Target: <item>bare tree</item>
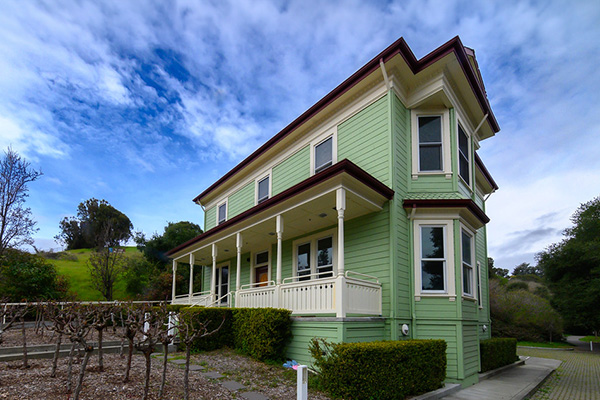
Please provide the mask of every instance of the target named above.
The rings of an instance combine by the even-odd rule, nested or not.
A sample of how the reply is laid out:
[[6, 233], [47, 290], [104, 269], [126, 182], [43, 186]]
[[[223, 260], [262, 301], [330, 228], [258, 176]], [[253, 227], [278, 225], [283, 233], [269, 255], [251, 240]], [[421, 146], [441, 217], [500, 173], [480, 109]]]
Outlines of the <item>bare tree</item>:
[[99, 250], [93, 251], [90, 255], [88, 266], [91, 276], [92, 284], [96, 290], [100, 291], [102, 295], [106, 300], [111, 301], [113, 300], [113, 290], [114, 284], [123, 270], [124, 260], [123, 252], [115, 251], [119, 249], [104, 248]]
[[62, 306], [54, 302], [46, 302], [42, 307], [46, 318], [52, 322], [52, 324], [49, 329], [54, 331], [58, 336], [54, 354], [52, 364], [51, 376], [52, 378], [56, 377], [56, 373], [58, 360], [62, 343], [63, 332], [65, 331], [66, 319]]
[[224, 314], [220, 325], [215, 329], [209, 332], [208, 327], [211, 321], [200, 322], [194, 318], [198, 315], [190, 311], [186, 317], [180, 316], [179, 321], [180, 340], [185, 344], [186, 350], [186, 360], [184, 374], [184, 399], [189, 400], [189, 367], [192, 345], [195, 340], [212, 335], [221, 329], [226, 319]]
[[98, 304], [94, 305], [91, 311], [92, 315], [92, 324], [93, 328], [97, 331], [98, 337], [98, 365], [100, 371], [104, 371], [103, 356], [103, 331], [111, 324], [113, 319], [112, 316], [118, 307], [114, 305]]
[[146, 304], [137, 310], [143, 315], [140, 326], [138, 326], [138, 330], [142, 335], [141, 339], [135, 343], [135, 348], [143, 354], [145, 358], [146, 370], [144, 392], [143, 400], [148, 399], [151, 367], [151, 355], [154, 351], [158, 342], [159, 332], [164, 321], [158, 318], [157, 313], [153, 313], [151, 308]]
[[159, 322], [158, 341], [163, 345], [163, 367], [161, 383], [158, 398], [161, 399], [163, 398], [166, 379], [168, 360], [168, 349], [176, 334], [176, 326], [172, 322], [172, 316], [169, 310], [166, 302], [162, 302], [158, 307], [157, 316]]
[[38, 230], [35, 227], [36, 222], [31, 219], [31, 209], [23, 207], [28, 194], [28, 183], [35, 181], [42, 175], [42, 171], [37, 171], [30, 167], [30, 163], [25, 160], [9, 147], [4, 153], [4, 157], [0, 162], [0, 254], [1, 256], [8, 247], [19, 247], [25, 244], [29, 244], [33, 243], [32, 234]]
[[14, 305], [9, 305], [6, 301], [2, 300], [0, 303], [0, 344], [2, 343], [3, 339], [2, 340], [3, 333], [12, 327], [16, 321], [20, 320], [22, 316], [26, 313], [27, 309], [28, 308], [20, 306]]
[[121, 318], [124, 329], [122, 335], [128, 342], [128, 354], [124, 376], [123, 381], [125, 383], [129, 381], [129, 374], [131, 367], [132, 358], [134, 347], [134, 340], [139, 330], [139, 326], [143, 324], [144, 312], [139, 310], [130, 302], [124, 309], [125, 315], [121, 314]]

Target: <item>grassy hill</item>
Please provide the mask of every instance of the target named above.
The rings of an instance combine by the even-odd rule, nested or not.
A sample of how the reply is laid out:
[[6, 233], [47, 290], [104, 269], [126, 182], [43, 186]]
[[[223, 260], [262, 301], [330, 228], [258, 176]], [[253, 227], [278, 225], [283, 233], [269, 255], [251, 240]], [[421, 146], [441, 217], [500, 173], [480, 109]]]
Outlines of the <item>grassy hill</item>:
[[[76, 295], [78, 300], [87, 301], [95, 301], [104, 300], [101, 294], [91, 286], [91, 280], [87, 262], [91, 253], [91, 249], [80, 249], [76, 250], [71, 250], [63, 252], [59, 259], [46, 259], [56, 266], [58, 273], [65, 276], [69, 282], [71, 291]], [[115, 283], [114, 292], [114, 300], [128, 300], [125, 290], [125, 281], [121, 279]], [[141, 257], [141, 253], [134, 247], [125, 247], [125, 256], [130, 257]]]

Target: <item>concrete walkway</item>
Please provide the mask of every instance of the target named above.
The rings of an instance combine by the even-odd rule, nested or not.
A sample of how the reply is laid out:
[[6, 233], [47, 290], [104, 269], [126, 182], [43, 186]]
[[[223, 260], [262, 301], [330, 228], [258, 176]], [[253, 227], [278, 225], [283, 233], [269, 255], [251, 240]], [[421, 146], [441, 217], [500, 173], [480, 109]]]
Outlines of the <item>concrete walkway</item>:
[[500, 373], [492, 376], [470, 387], [463, 389], [452, 395], [443, 397], [444, 400], [500, 400], [511, 399], [518, 400], [523, 399], [530, 395], [553, 371], [559, 367], [562, 361], [531, 357], [525, 360], [525, 364], [517, 366], [507, 369]]

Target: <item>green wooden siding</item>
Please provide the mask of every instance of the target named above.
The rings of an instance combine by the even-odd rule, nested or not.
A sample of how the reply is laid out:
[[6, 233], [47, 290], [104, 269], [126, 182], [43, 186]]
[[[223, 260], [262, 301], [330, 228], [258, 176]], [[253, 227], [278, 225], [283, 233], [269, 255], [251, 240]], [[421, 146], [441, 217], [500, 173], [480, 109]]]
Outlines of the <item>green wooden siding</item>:
[[462, 328], [463, 334], [463, 347], [464, 369], [464, 376], [467, 377], [477, 374], [479, 370], [479, 342], [478, 338], [477, 325], [471, 324], [464, 324]]
[[452, 179], [446, 179], [445, 175], [441, 174], [439, 175], [420, 175], [417, 180], [411, 180], [410, 182], [409, 191], [412, 192], [431, 193], [435, 193], [454, 192]]
[[255, 196], [255, 185], [253, 181], [252, 181], [231, 195], [229, 195], [227, 209], [228, 207], [228, 219], [232, 218], [241, 213], [249, 209], [254, 206]]
[[205, 210], [205, 220], [204, 227], [205, 227], [204, 231], [207, 231], [211, 229], [216, 226], [216, 206], [214, 206]]
[[415, 301], [415, 308], [418, 319], [428, 319], [451, 320], [455, 320], [458, 318], [457, 307], [457, 301], [451, 301], [446, 297], [421, 297], [420, 301]]
[[459, 380], [458, 345], [459, 347], [457, 328], [455, 324], [445, 324], [441, 322], [436, 324], [422, 323], [418, 324], [418, 339], [442, 339], [446, 341], [447, 345], [447, 379], [454, 380]]
[[338, 128], [337, 141], [338, 151], [337, 156], [338, 160], [348, 159], [385, 184], [391, 186], [389, 170], [390, 157], [389, 134], [389, 112], [387, 104], [387, 95], [367, 107], [354, 116], [340, 124]]
[[273, 167], [272, 172], [272, 196], [277, 195], [290, 187], [310, 177], [310, 146], [306, 146], [279, 164]]
[[350, 220], [345, 222], [345, 269], [378, 277], [382, 285], [382, 309], [383, 315], [389, 315], [391, 298], [390, 277], [390, 237], [389, 214], [389, 203], [385, 203], [383, 210]]

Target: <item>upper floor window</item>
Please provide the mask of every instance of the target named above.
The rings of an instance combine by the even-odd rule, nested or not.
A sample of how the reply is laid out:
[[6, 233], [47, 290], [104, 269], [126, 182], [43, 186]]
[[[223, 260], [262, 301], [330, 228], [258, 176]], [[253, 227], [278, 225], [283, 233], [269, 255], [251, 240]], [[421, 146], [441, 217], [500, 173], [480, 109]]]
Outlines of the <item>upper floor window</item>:
[[332, 165], [333, 161], [333, 137], [330, 137], [315, 146], [314, 153], [314, 169], [315, 173], [317, 173]]
[[420, 116], [418, 119], [419, 156], [419, 171], [443, 171], [442, 120], [442, 116]]
[[470, 173], [469, 162], [470, 158], [469, 143], [469, 138], [460, 125], [458, 125], [458, 139], [459, 161], [459, 173], [462, 179], [470, 186]]
[[446, 271], [446, 258], [444, 242], [444, 226], [427, 226], [423, 225], [421, 229], [421, 290], [426, 291], [441, 292], [445, 291]]
[[217, 223], [218, 225], [226, 221], [227, 209], [227, 203], [224, 203], [218, 206]]
[[470, 296], [474, 296], [473, 287], [473, 267], [472, 244], [472, 239], [474, 238], [465, 231], [463, 229], [461, 232], [462, 262], [463, 290], [463, 294]]
[[267, 200], [270, 196], [270, 182], [269, 176], [266, 177], [258, 181], [257, 188], [257, 204], [259, 204]]

